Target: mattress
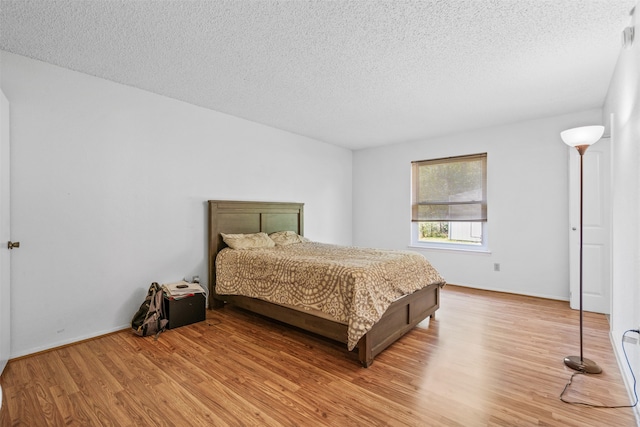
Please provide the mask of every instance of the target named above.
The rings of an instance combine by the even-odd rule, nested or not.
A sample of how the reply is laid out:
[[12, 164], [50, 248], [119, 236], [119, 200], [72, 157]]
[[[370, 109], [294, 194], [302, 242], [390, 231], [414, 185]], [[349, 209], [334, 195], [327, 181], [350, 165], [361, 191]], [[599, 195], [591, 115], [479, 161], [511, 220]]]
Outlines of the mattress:
[[347, 325], [348, 347], [351, 351], [361, 339], [382, 316], [392, 302], [403, 296], [433, 284], [444, 286], [445, 281], [432, 265], [419, 253], [408, 251], [386, 250], [333, 245], [315, 242], [306, 242], [268, 248], [246, 249], [238, 250], [226, 248], [218, 253], [216, 261], [216, 293], [222, 295], [228, 294], [252, 297], [314, 313], [318, 311], [336, 321]]

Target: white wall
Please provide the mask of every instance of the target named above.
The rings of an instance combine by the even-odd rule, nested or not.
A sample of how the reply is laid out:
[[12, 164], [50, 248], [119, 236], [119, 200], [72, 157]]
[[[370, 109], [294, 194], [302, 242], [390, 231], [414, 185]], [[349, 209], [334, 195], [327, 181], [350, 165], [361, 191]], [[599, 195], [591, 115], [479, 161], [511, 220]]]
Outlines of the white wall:
[[[491, 128], [424, 141], [356, 151], [354, 155], [353, 177], [354, 245], [406, 249], [410, 241], [411, 161], [487, 152], [488, 156], [488, 237], [490, 254], [419, 249], [442, 274], [449, 283], [472, 287], [568, 300], [569, 296], [568, 250], [569, 246], [568, 197], [568, 159], [569, 149], [560, 139], [560, 132], [568, 128], [601, 122], [601, 110], [593, 110], [575, 114]], [[493, 263], [501, 263], [501, 271], [494, 272]]]
[[11, 155], [12, 239], [21, 241], [21, 248], [12, 252], [11, 358], [127, 327], [152, 281], [167, 282], [198, 274], [206, 286], [206, 199], [216, 199], [305, 202], [305, 234], [315, 240], [344, 244], [351, 244], [352, 155], [351, 151], [265, 126], [1, 51], [1, 86], [11, 103], [12, 149]]
[[[611, 339], [628, 386], [632, 391], [633, 383], [621, 348], [621, 337], [625, 330], [638, 329], [640, 325], [640, 38], [636, 27], [636, 41], [630, 49], [622, 49], [616, 67], [609, 89], [603, 113], [605, 120], [611, 119], [610, 127], [613, 155], [612, 218], [612, 296]], [[640, 346], [626, 346], [636, 375], [640, 372]]]

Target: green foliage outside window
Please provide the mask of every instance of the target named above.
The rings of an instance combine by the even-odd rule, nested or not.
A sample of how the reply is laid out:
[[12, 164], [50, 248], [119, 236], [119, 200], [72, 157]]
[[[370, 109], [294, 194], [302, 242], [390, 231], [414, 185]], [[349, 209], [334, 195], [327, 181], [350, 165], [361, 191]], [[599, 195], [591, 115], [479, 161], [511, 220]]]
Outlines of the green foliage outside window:
[[444, 240], [448, 239], [449, 227], [449, 222], [419, 222], [419, 240], [425, 240], [442, 239]]

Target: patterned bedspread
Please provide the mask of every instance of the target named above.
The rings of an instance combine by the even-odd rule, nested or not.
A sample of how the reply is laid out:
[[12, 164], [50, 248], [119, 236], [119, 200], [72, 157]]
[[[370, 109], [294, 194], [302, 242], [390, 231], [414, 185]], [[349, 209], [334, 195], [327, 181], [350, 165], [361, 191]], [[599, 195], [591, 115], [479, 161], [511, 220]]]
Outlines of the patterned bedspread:
[[295, 306], [307, 310], [312, 309], [319, 310], [338, 321], [348, 325], [348, 349], [352, 350], [361, 338], [382, 316], [391, 303], [400, 297], [432, 284], [444, 285], [445, 281], [423, 256], [415, 252], [357, 248], [310, 242], [267, 248], [243, 250], [234, 250], [226, 248], [219, 253], [216, 260], [216, 293], [221, 294], [237, 294], [257, 298], [275, 303]]

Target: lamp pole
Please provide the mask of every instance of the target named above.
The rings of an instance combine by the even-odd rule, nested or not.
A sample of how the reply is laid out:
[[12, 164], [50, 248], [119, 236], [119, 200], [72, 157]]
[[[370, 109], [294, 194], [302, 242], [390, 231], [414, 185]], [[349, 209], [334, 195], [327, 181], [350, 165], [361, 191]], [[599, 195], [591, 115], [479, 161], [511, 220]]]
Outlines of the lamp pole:
[[[565, 365], [575, 370], [593, 374], [597, 374], [603, 372], [597, 363], [583, 356], [583, 167], [583, 161], [584, 155], [589, 146], [600, 138], [603, 132], [600, 132], [596, 139], [587, 144], [577, 144], [573, 145], [577, 150], [580, 156], [580, 203], [579, 220], [580, 224], [579, 241], [580, 248], [579, 249], [579, 303], [580, 317], [579, 321], [580, 335], [580, 356], [567, 356], [564, 360]], [[563, 134], [563, 139], [568, 143]]]

